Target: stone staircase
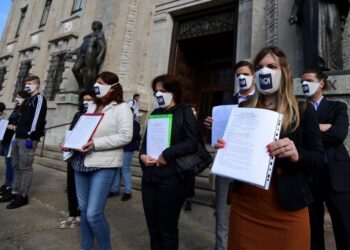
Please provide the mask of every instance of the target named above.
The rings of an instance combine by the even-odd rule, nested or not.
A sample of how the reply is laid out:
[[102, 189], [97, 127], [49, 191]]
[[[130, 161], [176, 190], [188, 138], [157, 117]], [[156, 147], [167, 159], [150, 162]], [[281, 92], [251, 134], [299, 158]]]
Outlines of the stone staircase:
[[[213, 207], [215, 203], [214, 182], [214, 177], [210, 173], [210, 169], [208, 168], [196, 177], [195, 190], [195, 197], [193, 197], [193, 202]], [[35, 158], [34, 163], [61, 171], [66, 171], [67, 166], [66, 162], [62, 161], [62, 153], [60, 152], [58, 147], [45, 146], [42, 157], [40, 157], [41, 151], [41, 145], [38, 145]], [[141, 183], [142, 171], [138, 159], [138, 152], [135, 152], [133, 157], [131, 166], [132, 176], [132, 181], [133, 189], [137, 190], [141, 190]], [[214, 151], [210, 152], [214, 154]]]

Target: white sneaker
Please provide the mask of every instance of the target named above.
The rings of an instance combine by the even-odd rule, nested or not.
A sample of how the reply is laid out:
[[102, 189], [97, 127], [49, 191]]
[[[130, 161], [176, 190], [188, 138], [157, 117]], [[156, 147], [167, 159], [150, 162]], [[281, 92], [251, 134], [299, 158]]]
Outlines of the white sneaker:
[[60, 222], [59, 228], [61, 229], [72, 228], [76, 228], [76, 226], [79, 226], [80, 222], [80, 217], [78, 221], [77, 222], [76, 217], [67, 217], [66, 219]]

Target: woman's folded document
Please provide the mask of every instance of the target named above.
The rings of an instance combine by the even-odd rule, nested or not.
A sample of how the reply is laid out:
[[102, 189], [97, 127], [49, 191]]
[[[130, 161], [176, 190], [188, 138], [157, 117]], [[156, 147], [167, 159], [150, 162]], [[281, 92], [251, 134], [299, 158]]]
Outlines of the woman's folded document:
[[268, 189], [270, 182], [275, 158], [269, 156], [267, 149], [268, 144], [279, 139], [282, 123], [283, 115], [273, 111], [255, 108], [234, 108], [231, 112], [230, 117], [225, 130], [223, 138], [226, 143], [224, 148], [218, 150], [212, 169], [212, 173], [255, 185], [264, 189]]

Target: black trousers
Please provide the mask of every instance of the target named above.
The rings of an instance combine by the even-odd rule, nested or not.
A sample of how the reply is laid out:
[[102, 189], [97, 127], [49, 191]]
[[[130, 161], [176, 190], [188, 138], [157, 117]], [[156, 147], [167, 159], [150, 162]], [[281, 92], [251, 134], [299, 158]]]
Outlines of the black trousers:
[[158, 178], [155, 180], [152, 178], [147, 178], [143, 177], [142, 182], [142, 199], [144, 211], [149, 232], [151, 248], [153, 250], [177, 250], [179, 245], [178, 232], [178, 222], [182, 205], [185, 199], [187, 191], [187, 184], [185, 180], [180, 179], [176, 176], [168, 176], [166, 177]]
[[71, 165], [68, 161], [67, 166], [67, 192], [68, 206], [69, 216], [76, 217], [76, 216], [80, 216], [80, 212], [78, 209], [78, 203], [76, 194], [75, 179], [74, 174], [74, 170]]
[[319, 179], [313, 188], [313, 195], [315, 200], [309, 207], [309, 211], [311, 231], [311, 250], [325, 250], [324, 231], [324, 215], [325, 211], [324, 204], [325, 203], [329, 212], [332, 221], [332, 225], [336, 243], [337, 250], [350, 250], [350, 192], [337, 192], [332, 189], [329, 174], [327, 166], [322, 172]]

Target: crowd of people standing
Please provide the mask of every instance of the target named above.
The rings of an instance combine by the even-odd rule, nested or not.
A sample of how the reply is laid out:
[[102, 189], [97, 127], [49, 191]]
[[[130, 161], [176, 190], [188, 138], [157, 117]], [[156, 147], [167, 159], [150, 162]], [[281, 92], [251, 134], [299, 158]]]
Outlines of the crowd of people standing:
[[[348, 132], [349, 120], [346, 103], [328, 100], [323, 93], [331, 86], [326, 74], [318, 69], [306, 69], [301, 76], [301, 87], [306, 98], [298, 101], [293, 92], [293, 75], [285, 54], [279, 47], [266, 47], [257, 54], [253, 62], [241, 61], [234, 65], [235, 79], [239, 90], [227, 104], [237, 104], [241, 108], [257, 108], [271, 110], [283, 114], [282, 131], [280, 138], [265, 146], [269, 156], [276, 158], [270, 188], [265, 190], [250, 184], [220, 176], [215, 177], [216, 207], [215, 250], [228, 249], [275, 249], [296, 250], [325, 249], [323, 228], [324, 202], [331, 216], [337, 249], [350, 250], [350, 158], [344, 144]], [[155, 142], [149, 141], [147, 127], [141, 144], [139, 117], [139, 94], [135, 94], [132, 100], [124, 102], [123, 89], [115, 73], [104, 71], [97, 76], [93, 91], [82, 91], [79, 97], [79, 110], [75, 115], [70, 127], [71, 131], [84, 113], [104, 114], [91, 139], [79, 150], [72, 150], [61, 145], [62, 151], [72, 151], [73, 155], [67, 162], [67, 195], [69, 216], [59, 224], [59, 228], [74, 228], [80, 225], [81, 249], [93, 249], [95, 240], [99, 249], [111, 249], [110, 229], [104, 210], [108, 197], [119, 195], [121, 179], [124, 183], [123, 202], [132, 199], [131, 162], [134, 151], [139, 151], [139, 161], [143, 172], [141, 185], [142, 203], [150, 240], [150, 248], [156, 250], [174, 250], [179, 248], [179, 219], [183, 203], [193, 195], [195, 174], [188, 172], [179, 174], [177, 166], [179, 158], [196, 153], [201, 137], [198, 121], [191, 106], [183, 103], [181, 82], [176, 76], [165, 74], [154, 77], [151, 86], [157, 105], [150, 115], [171, 115], [172, 123], [168, 147], [157, 157], [151, 156], [146, 146]], [[32, 166], [36, 147], [44, 131], [46, 116], [46, 100], [39, 91], [40, 79], [34, 75], [25, 80], [25, 91], [18, 92], [15, 100], [16, 106], [9, 118], [0, 102], [0, 119], [8, 119], [9, 123], [2, 144], [2, 151], [6, 165], [6, 178], [0, 190], [0, 202], [9, 202], [7, 209], [14, 209], [27, 204], [33, 172]], [[204, 122], [206, 128], [210, 130], [214, 119], [208, 115]], [[216, 149], [224, 148], [227, 142], [220, 138], [215, 145]]]

